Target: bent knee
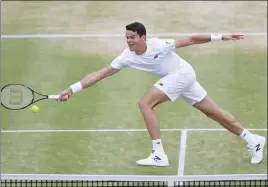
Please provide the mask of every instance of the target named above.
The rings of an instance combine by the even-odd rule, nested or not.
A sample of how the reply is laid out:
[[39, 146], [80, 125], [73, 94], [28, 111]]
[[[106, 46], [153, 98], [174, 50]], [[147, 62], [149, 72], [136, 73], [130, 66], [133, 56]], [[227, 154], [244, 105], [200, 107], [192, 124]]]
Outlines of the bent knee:
[[138, 104], [139, 108], [142, 110], [148, 108], [149, 106], [148, 102], [144, 101], [145, 100], [140, 100]]
[[143, 100], [143, 99], [139, 101], [138, 105], [141, 111], [142, 110], [147, 110], [145, 109], [153, 108], [152, 104], [149, 104], [151, 103], [146, 100]]

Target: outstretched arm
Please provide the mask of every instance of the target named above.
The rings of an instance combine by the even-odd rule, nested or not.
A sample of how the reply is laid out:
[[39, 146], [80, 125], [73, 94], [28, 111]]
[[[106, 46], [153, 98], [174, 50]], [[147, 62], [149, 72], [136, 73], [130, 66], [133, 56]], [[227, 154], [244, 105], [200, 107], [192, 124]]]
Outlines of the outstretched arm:
[[218, 35], [214, 34], [204, 34], [202, 35], [195, 35], [189, 36], [185, 38], [181, 39], [177, 39], [176, 42], [176, 48], [184, 47], [187, 46], [195, 44], [200, 44], [209, 42], [213, 41], [222, 40], [237, 40], [244, 39], [244, 36], [240, 34], [221, 35], [219, 33]]
[[120, 69], [116, 69], [109, 65], [110, 66], [107, 66], [103, 68], [96, 72], [92, 73], [89, 74], [80, 81], [81, 85], [83, 89], [87, 88], [95, 84], [99, 81], [118, 72], [119, 70]]
[[91, 73], [84, 77], [83, 79], [72, 85], [71, 86], [60, 93], [60, 99], [59, 97], [58, 101], [65, 101], [74, 93], [82, 90], [91, 86], [95, 84], [99, 81], [118, 72], [119, 70], [120, 69], [116, 69], [109, 65], [103, 68], [96, 72]]

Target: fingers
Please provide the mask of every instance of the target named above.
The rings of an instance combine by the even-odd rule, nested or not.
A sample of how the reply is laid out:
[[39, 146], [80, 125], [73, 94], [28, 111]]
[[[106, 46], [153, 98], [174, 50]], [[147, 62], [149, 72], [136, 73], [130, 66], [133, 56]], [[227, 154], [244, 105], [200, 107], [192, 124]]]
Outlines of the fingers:
[[59, 98], [56, 100], [59, 102], [67, 101], [71, 96], [71, 94], [66, 91], [64, 91], [59, 94]]
[[223, 40], [239, 40], [244, 39], [244, 35], [242, 34], [232, 34], [228, 35], [224, 35], [222, 36]]
[[69, 97], [67, 96], [69, 95], [63, 95], [61, 96], [59, 101], [62, 102], [63, 101], [67, 101]]
[[68, 95], [62, 95], [64, 96], [60, 97], [60, 101], [67, 101], [68, 99]]
[[235, 34], [237, 35], [233, 35], [233, 38], [238, 39], [244, 39], [244, 35], [240, 34]]
[[244, 36], [242, 35], [229, 35], [231, 36], [227, 36], [226, 35], [225, 40], [237, 40], [244, 39]]

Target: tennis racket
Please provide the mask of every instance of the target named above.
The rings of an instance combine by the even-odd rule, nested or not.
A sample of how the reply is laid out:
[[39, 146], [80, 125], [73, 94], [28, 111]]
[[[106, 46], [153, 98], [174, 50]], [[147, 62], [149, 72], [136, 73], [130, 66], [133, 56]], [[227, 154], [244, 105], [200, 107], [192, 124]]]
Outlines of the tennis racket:
[[9, 84], [4, 86], [1, 90], [1, 105], [5, 108], [11, 110], [20, 110], [26, 108], [34, 103], [35, 103], [42, 100], [49, 99], [55, 100], [59, 98], [59, 95], [47, 95], [41, 94], [26, 86], [27, 85], [19, 84]]

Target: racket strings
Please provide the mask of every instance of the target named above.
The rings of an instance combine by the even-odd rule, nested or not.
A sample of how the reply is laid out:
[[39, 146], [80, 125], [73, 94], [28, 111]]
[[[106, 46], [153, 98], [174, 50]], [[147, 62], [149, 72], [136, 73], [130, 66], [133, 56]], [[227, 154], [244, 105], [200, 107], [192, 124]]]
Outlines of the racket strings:
[[1, 104], [6, 107], [12, 109], [19, 109], [27, 106], [31, 104], [34, 98], [34, 95], [32, 91], [28, 88], [24, 86], [20, 85], [11, 85], [4, 87], [1, 91]]

